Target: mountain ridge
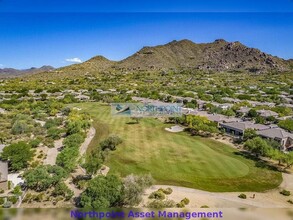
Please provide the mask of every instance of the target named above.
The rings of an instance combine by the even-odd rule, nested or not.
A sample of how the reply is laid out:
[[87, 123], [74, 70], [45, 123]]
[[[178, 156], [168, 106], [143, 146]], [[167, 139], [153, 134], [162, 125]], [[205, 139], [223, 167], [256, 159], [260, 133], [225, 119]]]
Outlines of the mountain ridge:
[[52, 73], [76, 75], [85, 74], [93, 72], [107, 72], [118, 71], [122, 72], [137, 71], [154, 71], [186, 69], [191, 70], [196, 70], [214, 72], [248, 72], [252, 73], [281, 72], [287, 72], [293, 70], [293, 59], [286, 60], [263, 52], [255, 48], [248, 47], [238, 41], [233, 42], [229, 42], [223, 39], [218, 39], [209, 43], [195, 43], [188, 39], [178, 40], [174, 40], [165, 44], [154, 46], [145, 46], [135, 53], [119, 61], [112, 61], [100, 55], [94, 57], [80, 64], [75, 64], [55, 69], [51, 69], [42, 71], [42, 68], [35, 70], [19, 72], [14, 73], [18, 76], [22, 74], [27, 75], [33, 73], [43, 72], [48, 74]]
[[28, 69], [23, 69], [23, 70], [12, 68], [0, 68], [0, 77], [2, 78], [6, 78], [17, 77], [27, 75], [35, 74], [43, 72], [47, 72], [51, 71], [55, 69], [54, 67], [47, 65], [45, 65], [39, 68], [33, 67], [32, 67]]
[[[192, 69], [197, 70], [221, 72], [226, 71], [235, 71], [254, 72], [258, 73], [274, 71], [282, 72], [291, 71], [292, 61], [283, 59], [263, 52], [258, 49], [247, 47], [238, 41], [234, 42], [229, 42], [223, 39], [218, 39], [210, 43], [195, 43], [187, 39], [184, 39], [179, 41], [174, 40], [166, 44], [155, 46], [146, 46], [126, 58], [119, 61], [113, 61], [101, 56], [94, 57], [84, 63], [73, 65], [75, 69], [80, 69], [88, 70], [88, 72], [97, 71], [117, 70], [124, 71], [148, 70]], [[69, 69], [73, 70], [71, 66], [60, 68], [60, 70], [65, 71]]]

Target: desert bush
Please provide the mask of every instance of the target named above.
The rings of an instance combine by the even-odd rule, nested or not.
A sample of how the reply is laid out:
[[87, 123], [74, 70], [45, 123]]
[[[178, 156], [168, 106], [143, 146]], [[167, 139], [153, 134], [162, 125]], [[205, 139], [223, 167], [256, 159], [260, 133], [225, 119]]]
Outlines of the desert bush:
[[28, 143], [30, 144], [32, 148], [36, 148], [41, 142], [42, 141], [38, 138], [37, 138], [33, 140]]
[[285, 196], [290, 196], [291, 195], [290, 191], [288, 191], [284, 189], [285, 190], [283, 190], [279, 193]]
[[12, 205], [12, 203], [8, 201], [1, 206], [4, 208], [10, 208]]
[[180, 201], [182, 202], [177, 203], [176, 206], [178, 208], [184, 208], [185, 206], [184, 202]]
[[186, 205], [188, 205], [190, 201], [188, 198], [184, 198], [184, 199], [180, 201], [182, 202]]
[[158, 209], [165, 208], [172, 208], [176, 206], [176, 203], [172, 200], [167, 200], [163, 201], [159, 200], [153, 200], [152, 202], [148, 203], [147, 207], [150, 208]]
[[19, 185], [15, 187], [12, 192], [14, 195], [21, 195], [22, 194], [21, 187]]
[[8, 197], [8, 201], [12, 203], [13, 204], [15, 204], [18, 200], [18, 198], [14, 196], [10, 196], [12, 197]]
[[149, 199], [153, 199], [164, 200], [165, 198], [165, 194], [160, 190], [153, 192], [149, 195], [148, 199], [149, 197]]
[[242, 199], [246, 199], [248, 197], [246, 195], [242, 193], [242, 195], [241, 193], [238, 197]]
[[199, 208], [209, 208], [209, 206], [205, 205], [204, 205]]
[[150, 187], [153, 183], [153, 180], [151, 176], [149, 175], [137, 176], [133, 175], [129, 175], [123, 179], [123, 187], [124, 185], [123, 192], [123, 204], [127, 206], [133, 206], [131, 207], [138, 205], [142, 200], [142, 196], [146, 188]]
[[286, 201], [291, 204], [293, 204], [293, 201], [291, 200]]
[[169, 195], [174, 191], [169, 187], [165, 189], [161, 188], [157, 191], [160, 191], [167, 195]]

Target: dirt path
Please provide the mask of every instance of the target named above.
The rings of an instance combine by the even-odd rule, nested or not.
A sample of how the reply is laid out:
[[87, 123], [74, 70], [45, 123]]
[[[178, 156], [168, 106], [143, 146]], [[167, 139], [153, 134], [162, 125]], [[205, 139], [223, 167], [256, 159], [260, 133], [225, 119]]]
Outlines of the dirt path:
[[94, 127], [91, 127], [88, 132], [84, 142], [82, 144], [80, 148], [80, 156], [84, 155], [85, 154], [90, 143], [94, 137], [96, 133], [96, 131]]
[[[270, 208], [292, 208], [293, 205], [286, 201], [290, 199], [293, 200], [293, 196], [284, 196], [279, 193], [283, 188], [292, 192], [293, 192], [293, 174], [283, 174], [283, 181], [281, 185], [276, 189], [268, 191], [263, 193], [255, 192], [243, 192], [247, 195], [247, 199], [242, 199], [238, 198], [239, 192], [218, 193], [214, 193], [188, 188], [175, 186], [161, 185], [156, 185], [147, 190], [144, 196], [144, 199], [141, 205], [142, 206], [148, 203], [148, 195], [152, 192], [160, 188], [165, 188], [169, 187], [173, 189], [173, 193], [170, 195], [168, 195], [168, 199], [174, 200], [176, 202], [180, 201], [186, 197], [190, 200], [190, 204], [185, 207], [190, 208], [198, 208], [205, 205], [209, 206], [211, 208], [243, 208], [247, 207]], [[255, 194], [255, 199], [252, 198], [253, 194]]]
[[[87, 136], [84, 141], [81, 145], [79, 149], [80, 153], [80, 157], [82, 157], [86, 152], [89, 145], [94, 137], [96, 133], [96, 131], [94, 127], [91, 127], [88, 132], [87, 135]], [[74, 192], [74, 197], [79, 197], [82, 192], [82, 190], [76, 188], [74, 184], [70, 181], [72, 181], [72, 177], [69, 177], [65, 182], [65, 183], [68, 187], [70, 189]], [[82, 168], [78, 166], [77, 171], [76, 169], [75, 173], [84, 174], [85, 174]]]
[[58, 153], [59, 153], [58, 148], [62, 147], [62, 145], [64, 138], [62, 138], [60, 139], [55, 141], [54, 144], [54, 148], [48, 148], [47, 155], [46, 159], [44, 161], [44, 165], [54, 165], [56, 164], [56, 160]]

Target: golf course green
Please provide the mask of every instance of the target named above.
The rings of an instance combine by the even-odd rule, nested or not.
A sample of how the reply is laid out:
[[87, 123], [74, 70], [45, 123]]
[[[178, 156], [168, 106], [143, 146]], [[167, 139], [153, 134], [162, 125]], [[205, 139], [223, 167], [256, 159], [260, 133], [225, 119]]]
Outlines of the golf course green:
[[268, 190], [276, 187], [281, 183], [282, 179], [281, 173], [260, 165], [257, 161], [244, 157], [238, 150], [217, 141], [206, 138], [191, 136], [187, 132], [176, 133], [172, 133], [165, 130], [171, 124], [165, 124], [154, 118], [144, 118], [136, 125], [130, 118], [118, 117], [113, 117], [110, 112], [110, 107], [99, 103], [92, 102], [75, 104], [69, 106], [81, 108], [81, 111], [89, 113], [94, 120], [93, 125], [96, 129], [96, 135], [90, 144], [88, 151], [99, 146], [100, 142], [111, 134], [117, 135], [123, 139], [123, 143], [117, 147], [116, 151], [111, 152], [105, 164], [110, 167], [110, 173], [117, 174], [123, 177], [130, 174], [145, 174], [150, 173], [156, 181], [157, 184], [162, 184], [182, 186], [215, 192], [248, 191], [253, 191], [258, 192]]

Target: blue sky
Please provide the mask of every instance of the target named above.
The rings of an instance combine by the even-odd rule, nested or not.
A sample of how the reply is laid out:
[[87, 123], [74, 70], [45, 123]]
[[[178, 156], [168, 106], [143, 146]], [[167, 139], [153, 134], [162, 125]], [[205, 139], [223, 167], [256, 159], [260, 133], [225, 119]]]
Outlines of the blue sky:
[[130, 0], [122, 1], [89, 0], [82, 4], [80, 0], [62, 1], [33, 0], [29, 1], [21, 0], [0, 0], [0, 67], [28, 68], [34, 66], [50, 65], [58, 67], [73, 63], [65, 61], [75, 58], [84, 61], [96, 55], [102, 55], [113, 60], [119, 60], [127, 57], [146, 45], [150, 46], [167, 43], [172, 40], [189, 39], [197, 43], [210, 42], [222, 37], [228, 41], [239, 41], [251, 47], [259, 48], [265, 52], [285, 58], [293, 58], [293, 15], [292, 11], [293, 1], [289, 0], [269, 1], [258, 0], [254, 1], [231, 0], [215, 1], [194, 1], [189, 0], [177, 1], [152, 1], [157, 3], [152, 5], [150, 1]]

